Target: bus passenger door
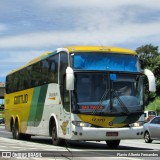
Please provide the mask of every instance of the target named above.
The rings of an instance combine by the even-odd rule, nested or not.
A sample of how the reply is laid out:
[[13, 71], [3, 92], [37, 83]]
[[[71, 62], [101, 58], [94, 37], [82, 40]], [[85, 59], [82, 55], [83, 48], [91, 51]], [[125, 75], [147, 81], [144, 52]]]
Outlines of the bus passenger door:
[[62, 131], [64, 139], [65, 138], [69, 138], [71, 134], [70, 125], [70, 100], [69, 91], [66, 90], [66, 69], [68, 66], [68, 56], [66, 52], [61, 52], [60, 55], [60, 60], [59, 77], [60, 93], [61, 97], [62, 105], [61, 115], [60, 115], [62, 122], [59, 127], [61, 131], [60, 132]]

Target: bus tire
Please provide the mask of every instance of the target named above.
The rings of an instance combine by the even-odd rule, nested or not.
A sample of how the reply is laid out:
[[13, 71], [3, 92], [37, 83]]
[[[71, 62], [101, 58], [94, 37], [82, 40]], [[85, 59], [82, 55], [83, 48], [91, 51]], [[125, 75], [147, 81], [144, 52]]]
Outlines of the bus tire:
[[60, 146], [60, 145], [64, 145], [65, 140], [61, 139], [57, 136], [57, 128], [55, 122], [54, 125], [52, 127], [52, 131], [51, 135], [52, 137], [52, 141], [53, 145]]
[[31, 139], [31, 135], [29, 134], [24, 134], [24, 140], [29, 141]]
[[15, 122], [15, 128], [14, 126], [15, 132], [14, 130], [15, 134], [15, 139], [19, 140], [24, 139], [24, 135], [23, 134], [19, 132], [18, 121]]
[[12, 122], [11, 127], [12, 135], [13, 139], [16, 139], [15, 126], [14, 122], [13, 124]]
[[120, 140], [107, 140], [106, 142], [108, 147], [111, 148], [117, 148], [119, 146], [120, 142]]

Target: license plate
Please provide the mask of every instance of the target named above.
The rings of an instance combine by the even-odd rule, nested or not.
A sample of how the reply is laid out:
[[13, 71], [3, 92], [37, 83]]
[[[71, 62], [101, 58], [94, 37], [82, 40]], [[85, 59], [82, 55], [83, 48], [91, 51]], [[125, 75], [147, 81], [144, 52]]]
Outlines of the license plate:
[[118, 132], [106, 132], [106, 136], [118, 136]]

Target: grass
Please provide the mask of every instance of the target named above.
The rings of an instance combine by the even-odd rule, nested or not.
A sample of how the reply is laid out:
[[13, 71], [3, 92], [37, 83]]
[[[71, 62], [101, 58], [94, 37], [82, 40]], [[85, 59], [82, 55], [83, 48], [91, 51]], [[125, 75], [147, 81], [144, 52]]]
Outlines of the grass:
[[146, 106], [145, 110], [153, 110], [157, 111], [157, 114], [160, 115], [160, 97], [157, 98], [147, 106]]
[[0, 118], [4, 118], [4, 111], [0, 111]]

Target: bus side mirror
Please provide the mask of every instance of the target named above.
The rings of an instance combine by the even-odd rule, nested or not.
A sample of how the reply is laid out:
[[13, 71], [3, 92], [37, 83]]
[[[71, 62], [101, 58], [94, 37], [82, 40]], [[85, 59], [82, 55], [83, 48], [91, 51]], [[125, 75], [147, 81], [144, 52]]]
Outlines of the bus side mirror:
[[149, 91], [154, 92], [156, 91], [156, 86], [155, 77], [153, 73], [149, 70], [148, 69], [144, 69], [144, 74], [147, 76], [149, 84]]
[[66, 72], [66, 90], [74, 90], [74, 73], [72, 68], [71, 67], [67, 67]]

